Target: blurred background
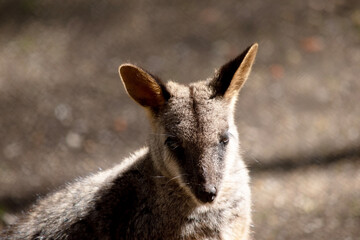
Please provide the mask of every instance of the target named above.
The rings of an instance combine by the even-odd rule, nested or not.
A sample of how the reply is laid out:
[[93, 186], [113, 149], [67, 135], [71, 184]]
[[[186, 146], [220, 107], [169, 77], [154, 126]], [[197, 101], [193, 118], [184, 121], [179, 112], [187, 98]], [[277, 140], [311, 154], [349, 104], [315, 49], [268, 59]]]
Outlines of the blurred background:
[[56, 189], [75, 178], [112, 166], [135, 150], [144, 145], [149, 126], [144, 111], [128, 98], [119, 79], [117, 68], [121, 63], [130, 62], [137, 64], [166, 80], [172, 79], [184, 83], [205, 79], [214, 74], [214, 70], [241, 52], [253, 42], [259, 42], [259, 52], [249, 80], [240, 95], [237, 107], [237, 119], [244, 156], [252, 174], [254, 221], [252, 230], [255, 239], [336, 239], [346, 240], [360, 239], [360, 67], [360, 0], [312, 0], [298, 1], [276, 0], [270, 1], [254, 0], [234, 1], [177, 1], [155, 0], [151, 1], [81, 0], [52, 1], [48, 0], [0, 0], [0, 230], [15, 221], [17, 215], [27, 208], [36, 198]]

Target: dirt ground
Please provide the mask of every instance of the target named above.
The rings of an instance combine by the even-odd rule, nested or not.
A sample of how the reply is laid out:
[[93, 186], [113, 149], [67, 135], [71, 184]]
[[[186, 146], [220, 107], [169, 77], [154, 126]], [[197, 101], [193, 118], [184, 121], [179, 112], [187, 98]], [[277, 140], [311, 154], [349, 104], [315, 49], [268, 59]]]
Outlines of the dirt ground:
[[39, 196], [55, 189], [77, 176], [82, 176], [114, 165], [131, 152], [144, 145], [149, 126], [144, 112], [126, 96], [116, 70], [121, 63], [130, 62], [138, 64], [151, 71], [166, 81], [170, 79], [185, 83], [210, 77], [216, 69], [254, 42], [259, 42], [259, 53], [251, 76], [240, 96], [237, 108], [237, 119], [244, 156], [252, 173], [254, 212], [253, 234], [255, 239], [360, 239], [360, 80], [360, 0], [344, 0], [290, 1], [283, 0], [221, 1], [99, 1], [1, 0], [0, 5], [0, 229], [15, 220], [16, 214], [25, 209]]

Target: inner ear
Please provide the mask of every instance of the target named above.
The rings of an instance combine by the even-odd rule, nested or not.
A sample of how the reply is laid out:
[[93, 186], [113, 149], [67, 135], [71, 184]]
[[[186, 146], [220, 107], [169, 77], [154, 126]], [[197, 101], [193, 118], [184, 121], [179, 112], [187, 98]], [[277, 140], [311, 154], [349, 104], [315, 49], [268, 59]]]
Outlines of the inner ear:
[[130, 64], [124, 64], [119, 67], [119, 74], [122, 81], [127, 92], [136, 102], [145, 107], [158, 107], [164, 104], [168, 100], [170, 96], [166, 89], [164, 85], [160, 80], [144, 70], [134, 65]]
[[230, 100], [231, 99], [235, 98], [247, 79], [253, 65], [258, 48], [258, 44], [255, 43], [246, 49], [238, 56], [221, 67], [213, 80], [210, 84], [214, 92], [213, 97], [220, 96]]

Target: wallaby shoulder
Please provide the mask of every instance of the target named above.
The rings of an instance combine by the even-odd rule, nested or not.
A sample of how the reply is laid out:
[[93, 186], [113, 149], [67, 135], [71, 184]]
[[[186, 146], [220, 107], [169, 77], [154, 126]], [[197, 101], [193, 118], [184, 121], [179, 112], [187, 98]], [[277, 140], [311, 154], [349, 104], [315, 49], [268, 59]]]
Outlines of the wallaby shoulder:
[[138, 192], [144, 187], [139, 184], [147, 184], [142, 172], [136, 168], [148, 160], [148, 148], [143, 148], [130, 157], [125, 159], [121, 163], [110, 169], [93, 174], [85, 178], [79, 178], [74, 182], [66, 186], [61, 190], [51, 194], [41, 199], [30, 209], [28, 214], [20, 218], [17, 224], [3, 234], [10, 239], [72, 239], [110, 239], [115, 238], [116, 232], [123, 232], [127, 225], [136, 210], [136, 206], [142, 194]]

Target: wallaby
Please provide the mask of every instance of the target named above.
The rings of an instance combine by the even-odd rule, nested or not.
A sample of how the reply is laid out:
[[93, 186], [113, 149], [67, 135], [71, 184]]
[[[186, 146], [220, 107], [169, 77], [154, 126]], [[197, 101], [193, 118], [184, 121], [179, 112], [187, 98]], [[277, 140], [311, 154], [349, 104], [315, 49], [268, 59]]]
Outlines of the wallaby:
[[115, 167], [76, 181], [63, 189], [40, 200], [12, 226], [3, 232], [2, 239], [68, 239], [237, 239], [249, 239], [249, 230], [251, 222], [251, 197], [248, 172], [239, 152], [239, 142], [237, 129], [234, 122], [234, 109], [238, 93], [249, 75], [257, 52], [258, 44], [253, 44], [240, 55], [220, 68], [213, 78], [184, 86], [174, 82], [163, 83], [156, 77], [136, 66], [129, 64], [124, 64], [119, 67], [119, 73], [128, 95], [146, 109], [153, 129], [148, 141], [148, 146], [141, 149]]

